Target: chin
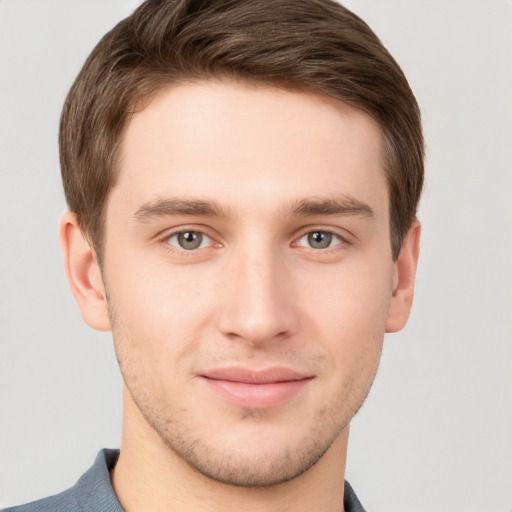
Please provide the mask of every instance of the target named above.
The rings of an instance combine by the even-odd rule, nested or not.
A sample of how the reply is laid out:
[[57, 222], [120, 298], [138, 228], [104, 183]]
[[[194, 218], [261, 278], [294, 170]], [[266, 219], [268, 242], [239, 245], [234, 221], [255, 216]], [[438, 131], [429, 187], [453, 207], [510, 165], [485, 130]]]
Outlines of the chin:
[[[294, 449], [286, 448], [268, 450], [254, 444], [252, 453], [248, 450], [241, 451], [229, 450], [221, 450], [204, 447], [197, 443], [193, 448], [178, 454], [191, 468], [211, 480], [231, 486], [259, 488], [276, 486], [294, 479], [306, 472], [317, 463], [328, 449], [330, 445], [322, 447], [313, 445], [308, 447], [301, 446]], [[170, 449], [176, 454], [175, 448]]]

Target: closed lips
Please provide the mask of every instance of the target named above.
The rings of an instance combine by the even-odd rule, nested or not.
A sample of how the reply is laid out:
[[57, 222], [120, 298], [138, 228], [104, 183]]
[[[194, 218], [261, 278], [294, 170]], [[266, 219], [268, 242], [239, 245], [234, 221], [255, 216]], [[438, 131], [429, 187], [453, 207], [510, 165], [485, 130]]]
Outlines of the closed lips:
[[225, 368], [209, 372], [203, 376], [210, 389], [223, 399], [233, 405], [244, 408], [263, 409], [274, 407], [294, 397], [312, 380], [314, 376], [308, 376], [287, 368], [275, 368], [259, 371], [254, 371], [243, 368]]

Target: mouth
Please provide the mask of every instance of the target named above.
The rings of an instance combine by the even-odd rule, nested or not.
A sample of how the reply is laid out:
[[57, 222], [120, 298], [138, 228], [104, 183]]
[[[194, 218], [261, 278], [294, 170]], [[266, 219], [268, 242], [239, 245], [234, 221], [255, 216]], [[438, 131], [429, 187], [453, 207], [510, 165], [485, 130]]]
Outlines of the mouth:
[[274, 407], [298, 395], [315, 377], [302, 374], [288, 368], [278, 367], [256, 371], [239, 367], [231, 367], [213, 370], [201, 376], [209, 388], [219, 396], [233, 405], [253, 409], [264, 409]]

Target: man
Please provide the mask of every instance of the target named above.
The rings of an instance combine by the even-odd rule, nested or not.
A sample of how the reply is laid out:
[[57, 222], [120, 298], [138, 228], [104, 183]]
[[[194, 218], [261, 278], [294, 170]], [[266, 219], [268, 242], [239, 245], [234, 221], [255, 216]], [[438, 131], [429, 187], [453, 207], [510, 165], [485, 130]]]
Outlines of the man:
[[404, 327], [411, 307], [420, 233], [416, 212], [423, 179], [423, 144], [418, 106], [399, 67], [364, 22], [335, 2], [315, 0], [233, 1], [147, 1], [102, 39], [83, 67], [65, 102], [60, 131], [61, 165], [69, 211], [61, 220], [60, 231], [67, 276], [85, 321], [96, 330], [111, 330], [124, 382], [123, 438], [120, 452], [103, 450], [90, 470], [68, 492], [11, 510], [127, 510], [363, 510], [353, 490], [344, 482], [349, 423], [367, 396], [377, 369], [384, 334]]

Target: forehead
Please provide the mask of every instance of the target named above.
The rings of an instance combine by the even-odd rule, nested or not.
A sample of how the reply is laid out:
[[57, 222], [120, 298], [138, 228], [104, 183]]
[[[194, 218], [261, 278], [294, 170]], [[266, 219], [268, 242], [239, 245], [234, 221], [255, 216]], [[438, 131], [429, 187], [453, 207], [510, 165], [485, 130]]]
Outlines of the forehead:
[[120, 174], [111, 199], [122, 198], [124, 206], [136, 209], [142, 203], [161, 196], [179, 196], [210, 197], [235, 209], [246, 210], [251, 206], [261, 208], [276, 208], [279, 201], [292, 201], [310, 196], [324, 196], [328, 193], [350, 195], [373, 205], [373, 209], [387, 215], [387, 189], [382, 164], [382, 138], [378, 125], [369, 115], [354, 107], [324, 96], [300, 92], [291, 92], [276, 88], [224, 81], [182, 84], [163, 90], [147, 105], [134, 114], [128, 124], [122, 144]]

